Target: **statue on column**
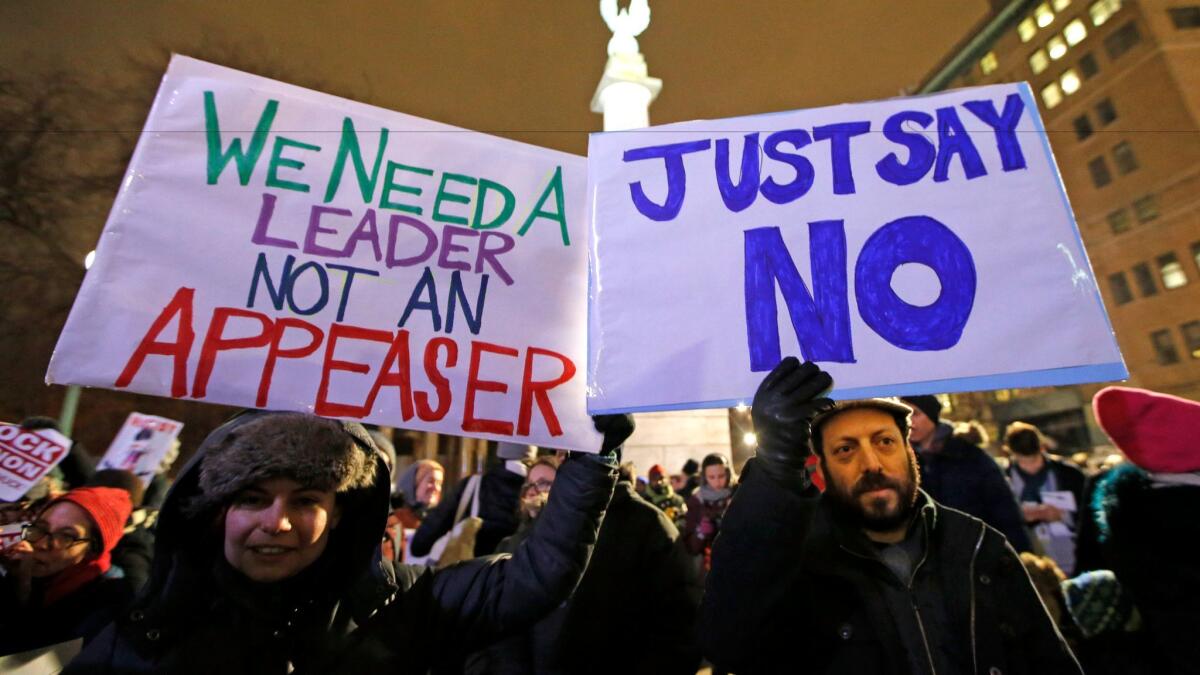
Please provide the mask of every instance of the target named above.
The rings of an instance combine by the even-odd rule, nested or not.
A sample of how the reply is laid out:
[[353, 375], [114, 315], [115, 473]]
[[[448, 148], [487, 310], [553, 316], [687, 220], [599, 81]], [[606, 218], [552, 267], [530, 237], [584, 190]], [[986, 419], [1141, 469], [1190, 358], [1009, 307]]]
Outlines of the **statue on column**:
[[600, 0], [600, 13], [613, 35], [608, 44], [607, 51], [609, 56], [639, 54], [639, 48], [636, 36], [642, 33], [650, 24], [650, 11], [647, 0], [632, 0], [628, 9], [618, 9], [617, 0]]

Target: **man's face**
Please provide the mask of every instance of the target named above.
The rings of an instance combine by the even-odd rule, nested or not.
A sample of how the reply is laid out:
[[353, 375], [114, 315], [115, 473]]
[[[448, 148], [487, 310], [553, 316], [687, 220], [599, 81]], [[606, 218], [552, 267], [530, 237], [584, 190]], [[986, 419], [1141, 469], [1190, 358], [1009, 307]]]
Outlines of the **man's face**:
[[911, 442], [918, 444], [923, 444], [933, 436], [936, 425], [930, 418], [914, 405], [911, 418], [911, 427], [910, 438]]
[[839, 509], [855, 518], [865, 530], [887, 532], [904, 525], [910, 518], [916, 498], [919, 481], [914, 454], [891, 415], [881, 410], [861, 408], [844, 411], [830, 419], [822, 428], [823, 469], [827, 483], [827, 493]]
[[302, 485], [288, 478], [272, 478], [257, 483], [240, 491], [226, 511], [224, 522], [224, 555], [230, 565], [252, 580], [258, 582], [276, 582], [296, 575], [317, 560], [326, 548], [331, 530], [337, 525], [339, 513], [334, 492]]
[[681, 474], [675, 474], [670, 477], [670, 482], [673, 488], [676, 492], [683, 490], [686, 485], [687, 477]]
[[666, 480], [665, 476], [659, 473], [651, 473], [648, 477], [648, 483], [649, 487], [657, 491], [661, 491], [663, 485], [665, 484]]

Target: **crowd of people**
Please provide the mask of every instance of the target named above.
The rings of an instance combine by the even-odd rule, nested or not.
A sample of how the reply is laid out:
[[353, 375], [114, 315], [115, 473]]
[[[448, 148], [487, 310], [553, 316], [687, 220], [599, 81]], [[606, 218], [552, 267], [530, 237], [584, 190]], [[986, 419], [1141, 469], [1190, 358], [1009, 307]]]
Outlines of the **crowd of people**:
[[[441, 463], [398, 456], [387, 435], [363, 425], [288, 412], [245, 411], [210, 433], [181, 468], [168, 457], [148, 486], [128, 470], [97, 470], [81, 446], [19, 501], [0, 505], [0, 525], [23, 524], [20, 540], [0, 552], [0, 659], [74, 642], [67, 673], [183, 672], [624, 673], [695, 673], [706, 662], [717, 673], [1196, 673], [1200, 566], [1187, 552], [1200, 502], [1200, 449], [1187, 432], [1200, 428], [1200, 403], [1137, 389], [1106, 387], [1093, 400], [1096, 421], [1129, 461], [1094, 473], [1052, 453], [1053, 441], [1032, 424], [1013, 422], [1003, 431], [1001, 461], [986, 453], [987, 434], [978, 423], [949, 423], [937, 396], [834, 402], [826, 397], [833, 380], [815, 365], [787, 358], [763, 380], [750, 410], [759, 447], [740, 471], [721, 453], [689, 461], [674, 475], [658, 463], [640, 474], [621, 454], [634, 422], [627, 414], [593, 418], [605, 441], [598, 453], [563, 452], [501, 442], [490, 466], [449, 486]], [[33, 417], [21, 423], [27, 430], [54, 427], [54, 420]]]

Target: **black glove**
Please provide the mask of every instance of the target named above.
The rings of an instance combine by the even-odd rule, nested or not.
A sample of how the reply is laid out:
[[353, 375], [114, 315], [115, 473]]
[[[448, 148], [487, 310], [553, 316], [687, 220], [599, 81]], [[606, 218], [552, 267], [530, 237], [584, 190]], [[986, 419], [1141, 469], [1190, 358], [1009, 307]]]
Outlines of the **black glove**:
[[799, 490], [808, 486], [808, 478], [805, 464], [811, 452], [809, 445], [811, 421], [820, 413], [832, 408], [835, 402], [823, 396], [833, 387], [832, 377], [812, 362], [801, 364], [796, 357], [786, 357], [763, 379], [753, 399], [752, 417], [758, 444], [756, 465], [783, 486]]
[[604, 435], [600, 454], [608, 454], [617, 450], [619, 460], [619, 452], [622, 445], [634, 431], [635, 423], [632, 414], [610, 414], [608, 415], [597, 415], [592, 417], [595, 429]]

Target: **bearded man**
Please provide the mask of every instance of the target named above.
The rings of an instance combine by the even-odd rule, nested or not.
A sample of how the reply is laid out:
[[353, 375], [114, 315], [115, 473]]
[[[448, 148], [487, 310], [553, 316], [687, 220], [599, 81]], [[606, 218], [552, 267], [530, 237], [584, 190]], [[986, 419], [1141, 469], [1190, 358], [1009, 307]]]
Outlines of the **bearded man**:
[[[788, 357], [764, 379], [755, 396], [752, 414], [759, 445], [756, 457], [748, 462], [714, 547], [702, 613], [702, 643], [715, 666], [744, 675], [779, 672], [866, 673], [1081, 673], [1081, 668], [1044, 607], [1018, 557], [1003, 535], [974, 517], [939, 505], [920, 489], [916, 458], [909, 439], [911, 408], [891, 399], [872, 399], [835, 404], [823, 395], [833, 387], [832, 378], [813, 364]], [[822, 495], [813, 484], [805, 461], [815, 452], [828, 489]]]

